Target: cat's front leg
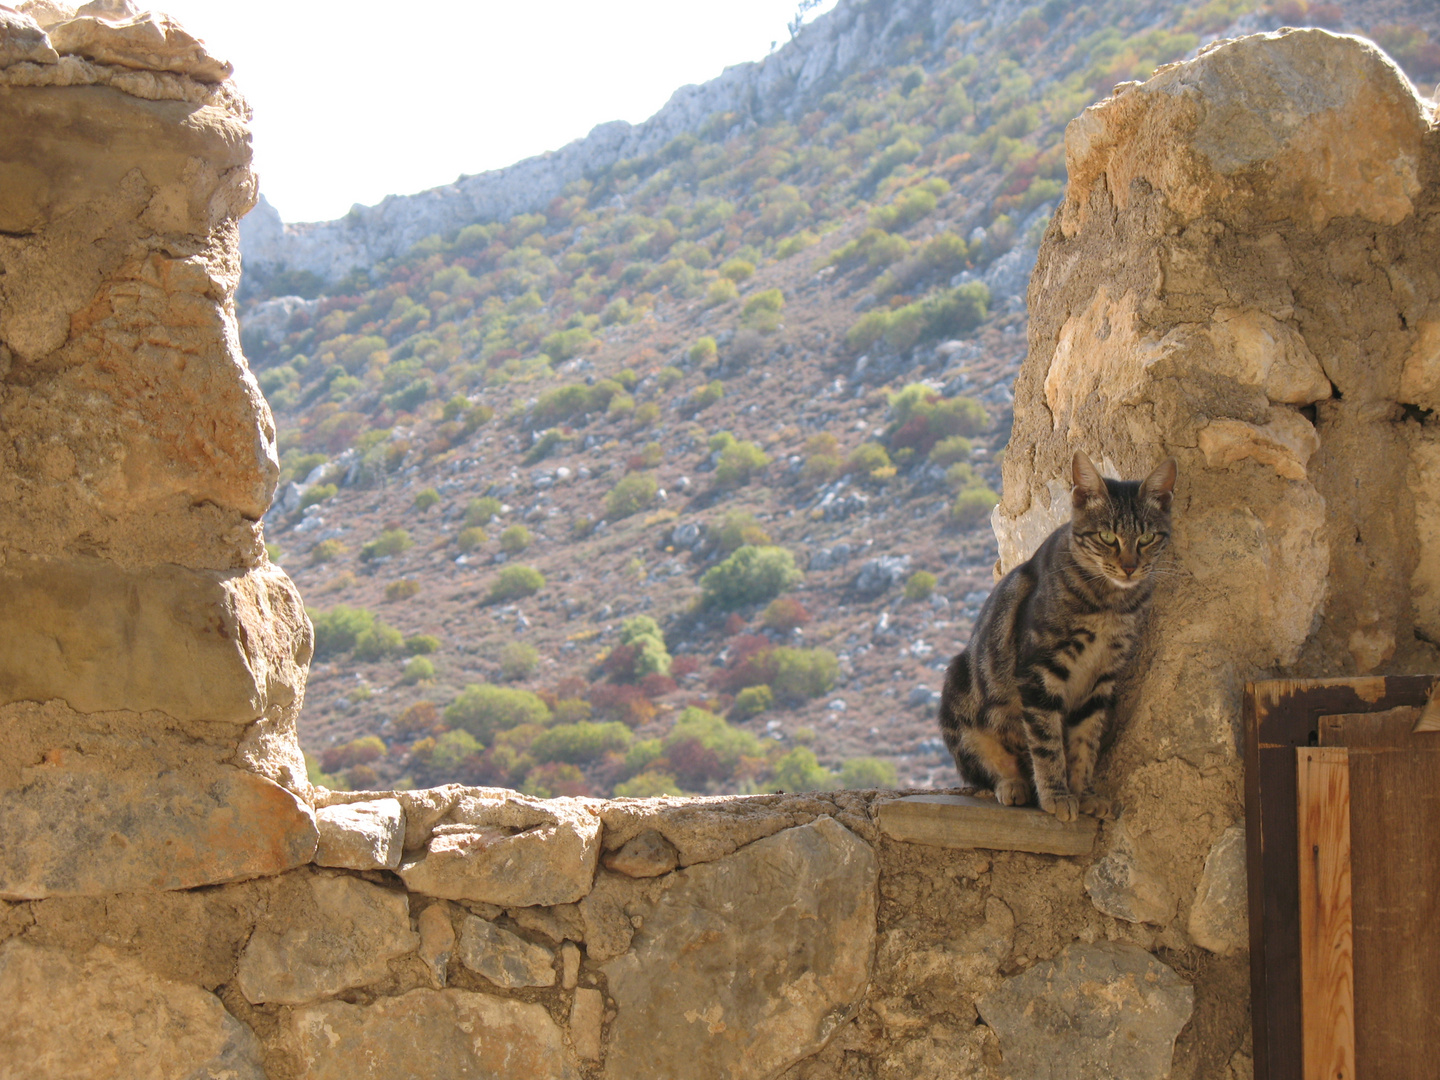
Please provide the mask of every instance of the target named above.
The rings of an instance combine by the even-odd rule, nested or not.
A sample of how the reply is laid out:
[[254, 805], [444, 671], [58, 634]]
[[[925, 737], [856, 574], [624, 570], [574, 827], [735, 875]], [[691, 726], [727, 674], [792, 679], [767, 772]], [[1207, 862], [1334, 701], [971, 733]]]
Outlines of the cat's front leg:
[[1073, 821], [1079, 817], [1079, 798], [1071, 792], [1068, 780], [1062, 731], [1064, 714], [1061, 700], [1042, 687], [1032, 685], [1022, 688], [1021, 697], [1024, 721], [1032, 767], [1036, 796], [1041, 809], [1053, 814], [1061, 821]]
[[1115, 811], [1110, 800], [1096, 794], [1093, 789], [1093, 775], [1101, 739], [1110, 719], [1113, 706], [1113, 683], [1108, 677], [1101, 680], [1087, 700], [1078, 706], [1065, 718], [1065, 740], [1070, 790], [1078, 797], [1081, 812], [1106, 820], [1114, 819]]

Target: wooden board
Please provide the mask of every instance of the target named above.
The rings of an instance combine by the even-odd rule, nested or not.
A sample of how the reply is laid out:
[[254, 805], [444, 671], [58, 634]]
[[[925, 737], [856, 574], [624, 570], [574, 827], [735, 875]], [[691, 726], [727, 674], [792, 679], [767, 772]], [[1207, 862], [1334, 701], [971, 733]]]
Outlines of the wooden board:
[[1435, 676], [1389, 676], [1324, 680], [1278, 680], [1247, 684], [1243, 701], [1246, 748], [1246, 807], [1251, 977], [1255, 1080], [1301, 1080], [1302, 1051], [1300, 980], [1298, 842], [1295, 747], [1319, 744], [1320, 717], [1331, 714], [1376, 712], [1404, 706], [1424, 707], [1437, 680]]
[[914, 795], [883, 802], [876, 808], [880, 830], [895, 840], [954, 848], [980, 848], [1064, 855], [1085, 855], [1092, 851], [1099, 821], [1085, 815], [1075, 822], [1063, 823], [1050, 814], [1035, 808], [1002, 806], [992, 801], [957, 795]]
[[1350, 766], [1356, 1060], [1363, 1077], [1382, 1077], [1386, 1080], [1431, 1080], [1440, 1073], [1440, 1027], [1434, 1020], [1435, 1003], [1440, 1001], [1440, 732], [1413, 732], [1422, 710], [1413, 707], [1374, 714], [1324, 717], [1321, 728], [1322, 744], [1347, 747]]
[[1355, 1080], [1354, 971], [1353, 966], [1349, 760], [1344, 747], [1297, 748], [1297, 804], [1303, 1059], [1303, 1080]]

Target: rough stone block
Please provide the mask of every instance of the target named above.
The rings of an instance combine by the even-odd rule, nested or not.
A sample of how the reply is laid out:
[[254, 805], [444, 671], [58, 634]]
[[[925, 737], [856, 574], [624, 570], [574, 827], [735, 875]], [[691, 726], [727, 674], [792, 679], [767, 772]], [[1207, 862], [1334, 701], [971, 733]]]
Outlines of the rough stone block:
[[554, 957], [548, 949], [532, 944], [506, 930], [478, 917], [468, 915], [463, 922], [460, 934], [458, 956], [466, 966], [501, 988], [510, 989], [521, 987], [546, 987], [555, 985]]
[[996, 1032], [1010, 1074], [1028, 1080], [1162, 1080], [1169, 1076], [1176, 1037], [1191, 1017], [1195, 992], [1174, 971], [1138, 946], [1109, 942], [1068, 945], [1056, 958], [1040, 962], [976, 1001], [982, 1020]]
[[17, 1080], [131, 1080], [266, 1080], [260, 1046], [251, 1030], [228, 1013], [218, 998], [203, 989], [158, 977], [133, 960], [99, 947], [81, 956], [15, 939], [0, 945], [0, 1002], [4, 1002], [0, 1034], [0, 1076]]
[[0, 11], [0, 69], [21, 62], [51, 64], [58, 62], [58, 56], [40, 26], [31, 17], [9, 9]]
[[210, 720], [247, 725], [270, 709], [293, 706], [303, 691], [314, 638], [297, 589], [283, 571], [270, 565], [245, 572], [205, 571], [163, 565], [129, 572], [103, 560], [13, 560], [0, 571], [0, 670], [0, 702], [62, 700], [81, 713], [113, 710], [158, 711], [180, 720]]
[[[875, 937], [878, 863], [867, 845], [831, 819], [823, 818], [756, 842], [723, 859], [676, 872], [670, 887], [644, 916], [630, 952], [604, 965], [609, 991], [617, 1006], [602, 1076], [616, 1080], [757, 1080], [777, 1076], [792, 1064], [819, 1050], [861, 1003], [869, 978]], [[685, 976], [677, 979], [672, 966], [684, 956]]]
[[561, 1030], [543, 1006], [450, 988], [443, 990], [418, 989], [362, 1007], [335, 1000], [295, 1010], [290, 1020], [305, 1080], [394, 1080], [400, 1076], [444, 1080], [473, 1077], [488, 1080], [580, 1080], [581, 1073], [572, 1053], [564, 1045]]
[[656, 830], [649, 830], [630, 839], [617, 851], [605, 855], [603, 861], [607, 869], [635, 878], [656, 877], [673, 871], [678, 864], [678, 854], [674, 846]]
[[602, 1055], [602, 1035], [604, 1008], [603, 994], [598, 989], [580, 988], [575, 991], [570, 1014], [569, 1024], [572, 1044], [581, 1059], [589, 1061], [599, 1061]]
[[436, 827], [425, 851], [400, 863], [399, 873], [410, 890], [447, 899], [483, 901], [505, 907], [550, 906], [571, 903], [585, 896], [592, 887], [600, 850], [600, 820], [593, 805], [577, 799], [537, 800], [498, 790], [492, 793], [460, 796], [447, 816], [450, 822]]
[[893, 839], [942, 847], [1011, 850], [1064, 855], [1082, 855], [1091, 852], [1098, 826], [1097, 819], [1083, 816], [1074, 822], [1061, 822], [1052, 815], [1034, 808], [1001, 806], [993, 801], [966, 796], [940, 795], [918, 795], [889, 800], [878, 805], [877, 816], [881, 830]]
[[146, 12], [127, 19], [114, 21], [96, 17], [80, 17], [59, 24], [52, 30], [52, 40], [58, 52], [80, 55], [100, 63], [183, 74], [204, 82], [219, 83], [233, 74], [232, 65], [210, 56], [203, 43], [182, 29], [179, 24], [166, 15]]
[[455, 946], [456, 938], [450, 914], [450, 904], [442, 900], [430, 904], [419, 916], [417, 922], [420, 941], [419, 948], [420, 957], [430, 971], [436, 988], [442, 988], [448, 983], [448, 965]]
[[399, 802], [392, 798], [330, 806], [316, 811], [316, 821], [319, 838], [314, 860], [317, 865], [362, 870], [397, 868], [401, 859], [405, 828], [404, 812]]
[[1224, 956], [1248, 948], [1248, 912], [1245, 827], [1232, 825], [1224, 831], [1209, 852], [1190, 912], [1187, 929], [1192, 940], [1203, 948]]
[[1105, 914], [1134, 923], [1148, 923], [1161, 926], [1167, 925], [1175, 914], [1176, 899], [1165, 874], [1166, 867], [1158, 866], [1138, 850], [1122, 827], [1117, 832], [1117, 839], [1112, 849], [1088, 868], [1084, 879], [1086, 891], [1095, 907]]
[[37, 899], [58, 895], [103, 895], [117, 892], [181, 889], [280, 873], [311, 861], [318, 840], [312, 812], [294, 794], [255, 774], [225, 765], [193, 765], [182, 771], [162, 766], [116, 772], [109, 760], [71, 750], [54, 750], [39, 764], [21, 769], [18, 786], [0, 792], [0, 899]]
[[387, 976], [389, 960], [416, 949], [420, 937], [410, 929], [408, 895], [351, 876], [318, 872], [303, 872], [289, 877], [258, 923], [238, 962], [237, 979], [240, 990], [251, 1003], [304, 1004]]

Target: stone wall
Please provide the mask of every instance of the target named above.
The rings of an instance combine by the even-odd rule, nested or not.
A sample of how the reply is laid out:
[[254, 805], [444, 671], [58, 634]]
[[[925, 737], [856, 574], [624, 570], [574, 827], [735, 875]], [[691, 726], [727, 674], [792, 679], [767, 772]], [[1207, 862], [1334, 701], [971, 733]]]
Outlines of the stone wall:
[[[204, 46], [163, 17], [78, 18], [46, 1], [27, 5], [50, 29], [0, 8], [0, 480], [10, 511], [0, 528], [0, 1077], [329, 1078], [453, 1077], [897, 1080], [936, 1076], [1071, 1080], [1242, 1080], [1250, 1075], [1238, 720], [1242, 681], [1257, 675], [1434, 669], [1439, 583], [1440, 282], [1437, 278], [1437, 138], [1431, 110], [1370, 45], [1313, 31], [1224, 43], [1086, 111], [1067, 136], [1072, 183], [1031, 282], [1032, 348], [1020, 378], [997, 531], [1008, 567], [1065, 516], [1064, 462], [1078, 445], [1113, 472], [1136, 476], [1168, 452], [1181, 462], [1174, 553], [1125, 725], [1103, 763], [1101, 787], [1126, 805], [1091, 845], [1034, 809], [1003, 810], [1066, 842], [959, 847], [967, 820], [1002, 811], [872, 791], [686, 800], [536, 800], [492, 789], [335, 793], [308, 787], [294, 740], [311, 634], [292, 584], [266, 561], [259, 522], [274, 486], [273, 424], [236, 345], [236, 220], [254, 201], [244, 103]], [[931, 815], [928, 845], [899, 839], [897, 804]]]

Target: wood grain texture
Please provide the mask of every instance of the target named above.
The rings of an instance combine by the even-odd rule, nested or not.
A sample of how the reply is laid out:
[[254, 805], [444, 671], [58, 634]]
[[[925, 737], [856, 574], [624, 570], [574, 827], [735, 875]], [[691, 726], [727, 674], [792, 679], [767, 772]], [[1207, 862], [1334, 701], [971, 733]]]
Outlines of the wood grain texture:
[[1297, 748], [1297, 805], [1303, 1047], [1303, 1080], [1355, 1080], [1354, 968], [1353, 964], [1349, 752], [1340, 747]]
[[1440, 1072], [1440, 1026], [1434, 1022], [1434, 1003], [1440, 1000], [1440, 813], [1440, 733], [1414, 732], [1413, 719], [1421, 710], [1414, 708], [1360, 716], [1322, 717], [1322, 742], [1348, 748], [1350, 769], [1356, 1064], [1363, 1077], [1382, 1077], [1386, 1080], [1433, 1080]]
[[878, 825], [891, 839], [951, 848], [980, 848], [1064, 855], [1081, 855], [1091, 853], [1098, 827], [1097, 819], [1083, 816], [1075, 822], [1063, 823], [1047, 812], [1031, 808], [1001, 806], [992, 801], [957, 795], [912, 795], [881, 803], [877, 809]]

